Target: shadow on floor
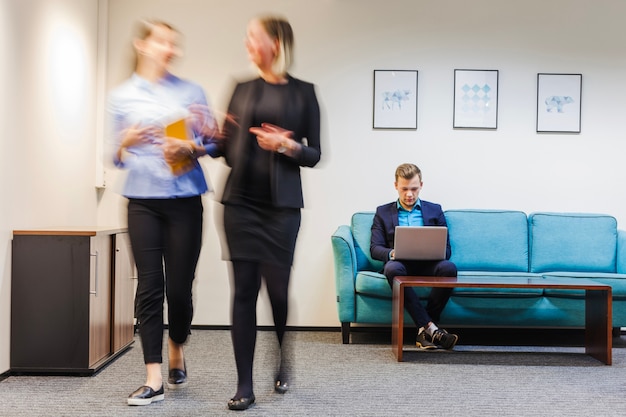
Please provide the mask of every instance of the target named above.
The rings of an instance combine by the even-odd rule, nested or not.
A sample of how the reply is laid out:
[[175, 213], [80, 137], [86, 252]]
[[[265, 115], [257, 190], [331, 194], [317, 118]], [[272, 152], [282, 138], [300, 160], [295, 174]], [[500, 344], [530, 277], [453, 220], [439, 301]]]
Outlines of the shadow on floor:
[[[458, 346], [545, 346], [578, 347], [584, 346], [584, 329], [533, 329], [493, 328], [445, 328], [449, 332], [459, 335]], [[388, 344], [391, 340], [391, 332], [389, 328], [367, 328], [352, 328], [351, 333], [351, 343], [358, 344]], [[416, 333], [415, 329], [405, 328], [404, 335], [404, 344], [414, 344]], [[626, 336], [623, 331], [621, 336], [613, 338], [613, 348], [626, 348]]]

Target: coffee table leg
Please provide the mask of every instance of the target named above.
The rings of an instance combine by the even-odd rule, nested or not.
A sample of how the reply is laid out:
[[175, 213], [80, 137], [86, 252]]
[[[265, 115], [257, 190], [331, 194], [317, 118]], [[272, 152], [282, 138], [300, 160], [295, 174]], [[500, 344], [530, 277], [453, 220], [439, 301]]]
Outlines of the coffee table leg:
[[612, 290], [586, 290], [585, 307], [585, 353], [608, 365], [612, 364]]
[[403, 350], [404, 306], [404, 294], [405, 286], [394, 280], [393, 287], [392, 310], [392, 352], [396, 357], [398, 362], [402, 361]]

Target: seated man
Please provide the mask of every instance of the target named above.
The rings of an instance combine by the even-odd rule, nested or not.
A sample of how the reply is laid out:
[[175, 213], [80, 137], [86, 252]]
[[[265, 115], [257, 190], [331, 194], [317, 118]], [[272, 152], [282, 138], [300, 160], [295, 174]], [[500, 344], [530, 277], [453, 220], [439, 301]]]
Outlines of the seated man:
[[[423, 183], [420, 169], [415, 164], [401, 164], [396, 170], [394, 184], [399, 196], [398, 200], [378, 207], [372, 224], [370, 252], [373, 258], [385, 262], [383, 273], [392, 287], [394, 277], [408, 275], [457, 277], [457, 269], [455, 264], [449, 261], [451, 250], [448, 237], [446, 253], [446, 260], [434, 261], [401, 261], [394, 258], [394, 239], [396, 226], [447, 226], [441, 206], [418, 198]], [[416, 345], [423, 349], [433, 349], [439, 347], [446, 349], [453, 349], [459, 337], [438, 328], [436, 324], [452, 292], [452, 288], [432, 288], [425, 308], [414, 290], [404, 292], [404, 304], [408, 313], [418, 328]]]

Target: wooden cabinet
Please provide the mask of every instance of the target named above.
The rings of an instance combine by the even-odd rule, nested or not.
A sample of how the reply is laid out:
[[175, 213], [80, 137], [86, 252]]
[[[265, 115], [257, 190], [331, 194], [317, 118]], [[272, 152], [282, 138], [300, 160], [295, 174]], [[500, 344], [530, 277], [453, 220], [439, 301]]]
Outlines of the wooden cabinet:
[[134, 287], [132, 259], [125, 229], [90, 228], [65, 230], [55, 229], [14, 231], [12, 246], [11, 323], [11, 372], [16, 373], [64, 374], [93, 374], [124, 351], [133, 342], [133, 291]]
[[112, 351], [115, 352], [127, 347], [133, 341], [134, 331], [134, 319], [135, 315], [134, 306], [135, 289], [137, 277], [129, 241], [128, 233], [116, 233], [114, 236], [113, 292], [112, 331]]

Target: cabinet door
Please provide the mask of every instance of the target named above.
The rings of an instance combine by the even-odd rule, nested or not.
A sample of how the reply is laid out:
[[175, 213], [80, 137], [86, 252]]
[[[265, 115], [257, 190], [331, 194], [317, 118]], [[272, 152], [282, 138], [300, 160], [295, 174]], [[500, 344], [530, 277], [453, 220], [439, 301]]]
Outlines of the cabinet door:
[[114, 293], [113, 302], [113, 337], [112, 350], [116, 352], [129, 344], [133, 341], [134, 327], [134, 294], [136, 282], [135, 266], [130, 247], [130, 243], [128, 233], [119, 233], [114, 236], [114, 265], [113, 288]]
[[111, 352], [111, 264], [112, 240], [111, 235], [97, 235], [90, 238], [90, 258], [91, 263], [89, 308], [90, 312], [89, 329], [89, 364], [92, 366], [102, 359], [108, 356]]

